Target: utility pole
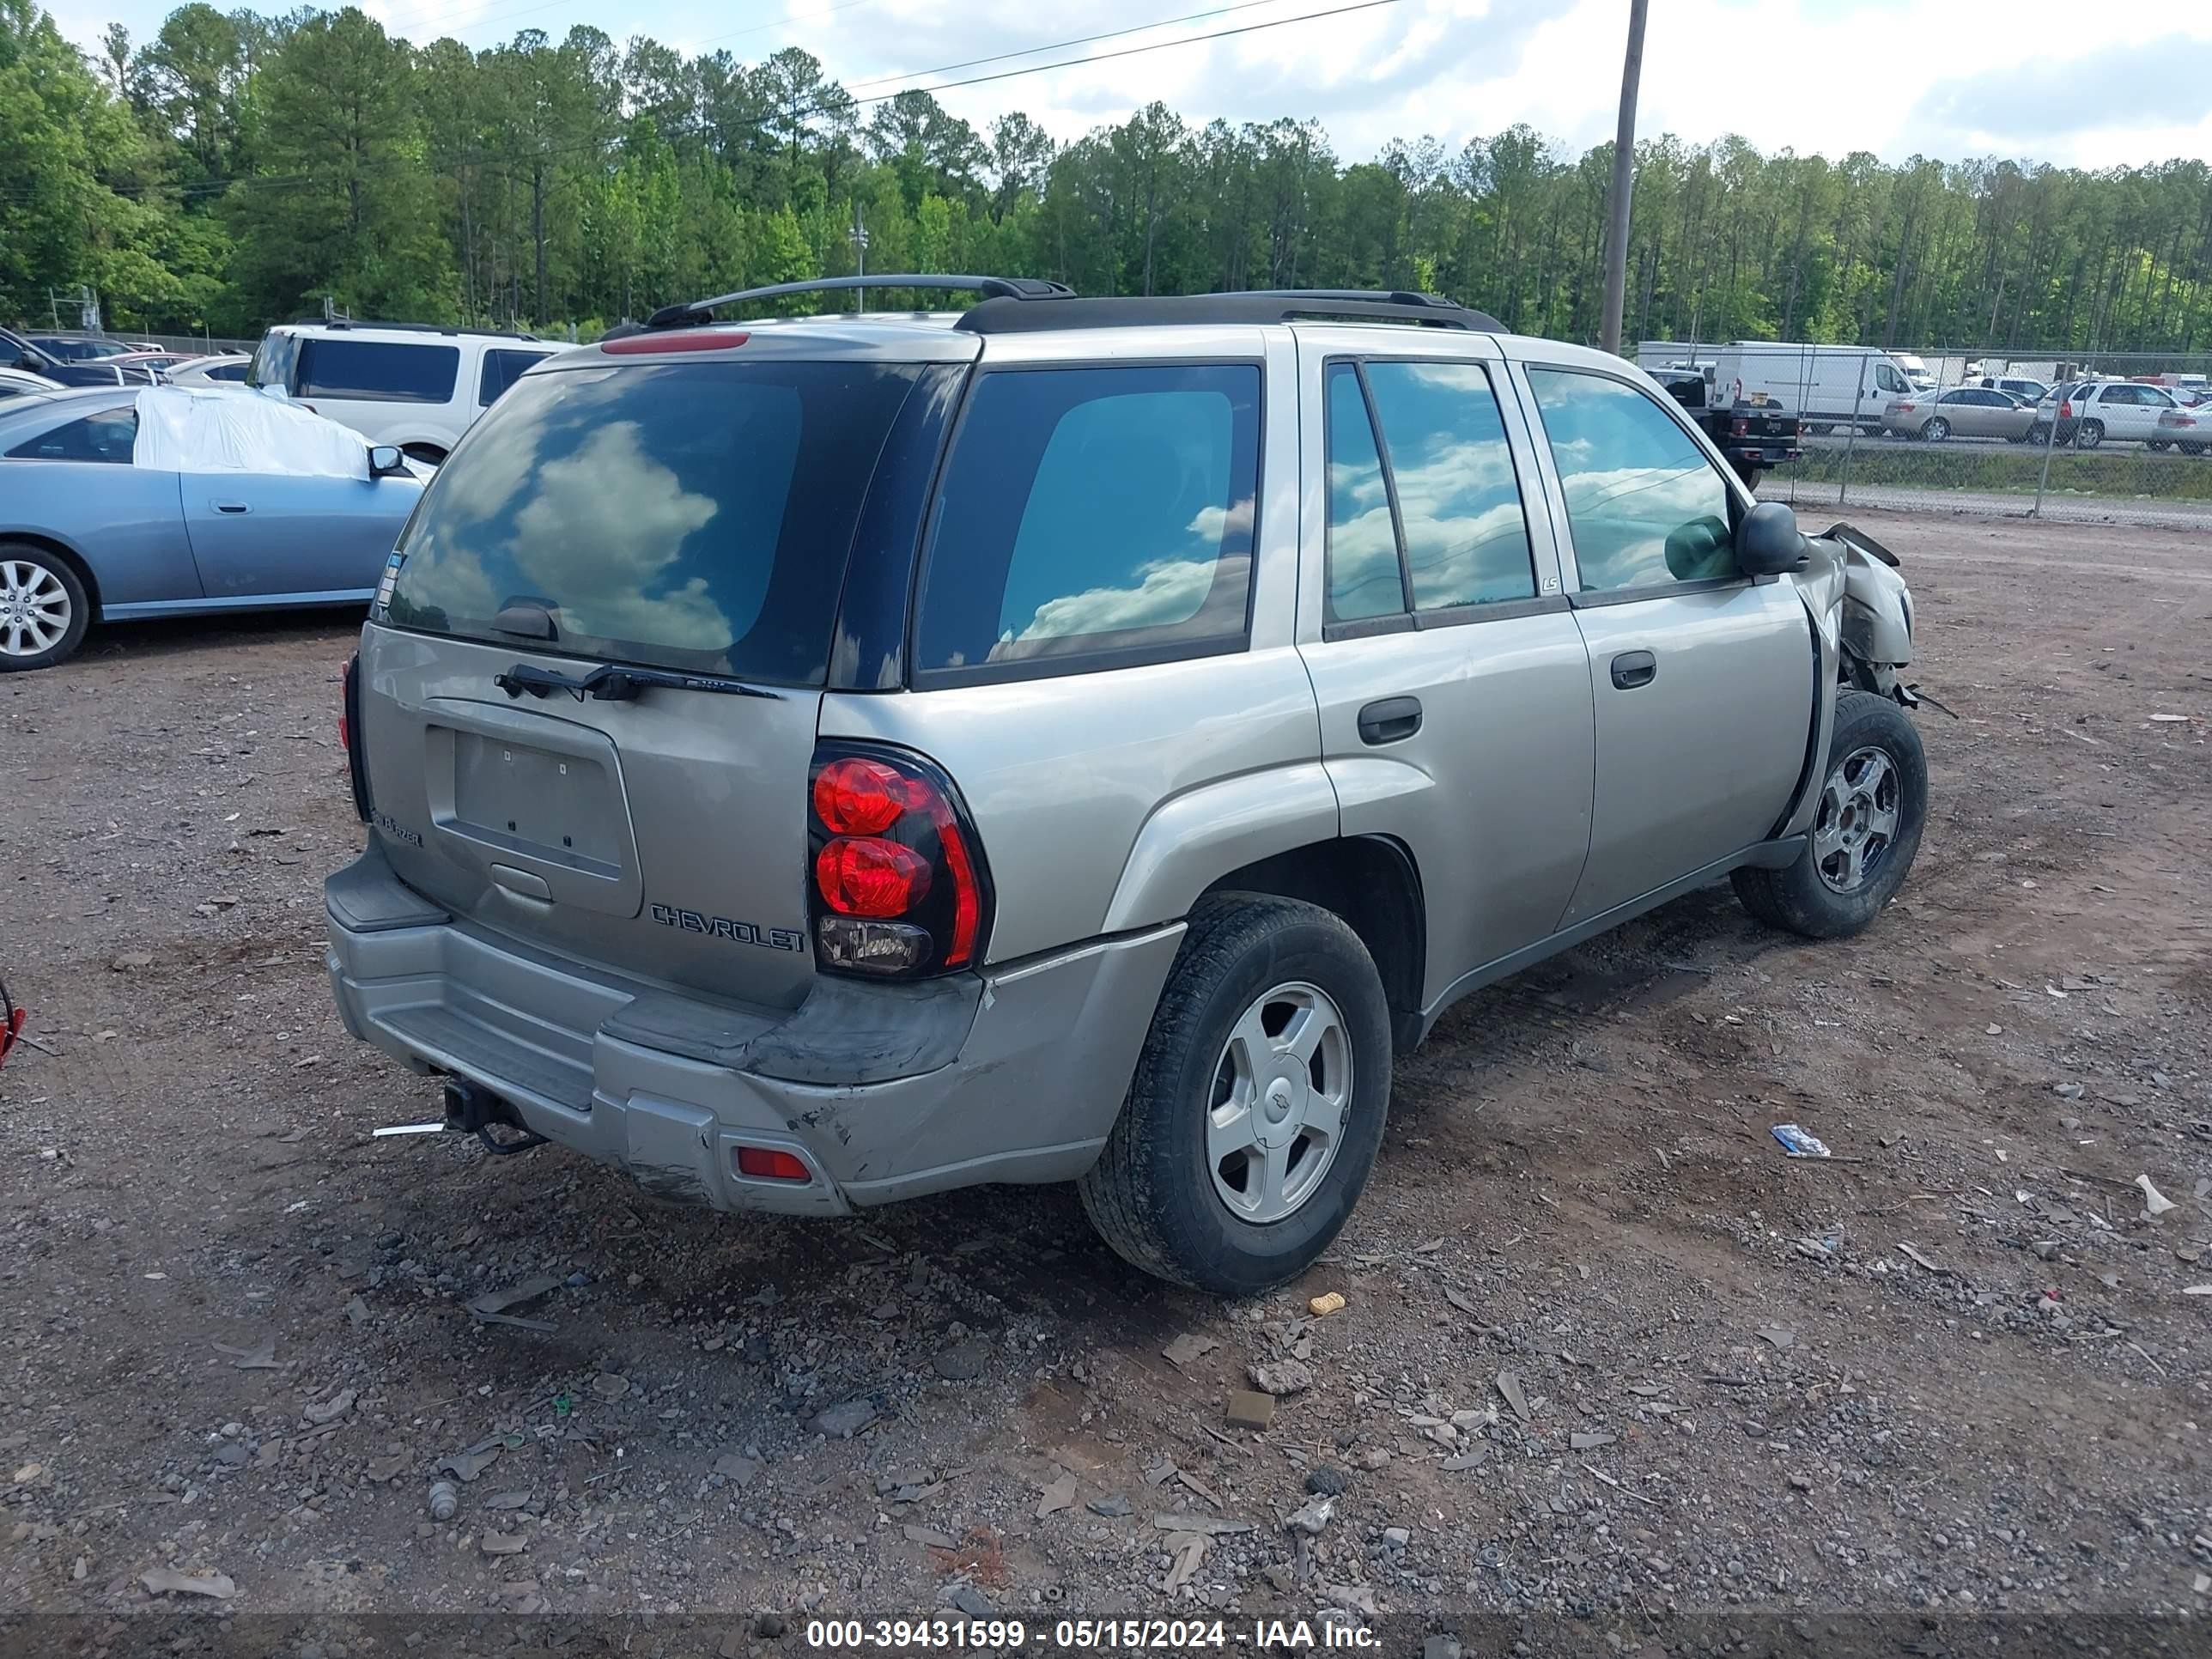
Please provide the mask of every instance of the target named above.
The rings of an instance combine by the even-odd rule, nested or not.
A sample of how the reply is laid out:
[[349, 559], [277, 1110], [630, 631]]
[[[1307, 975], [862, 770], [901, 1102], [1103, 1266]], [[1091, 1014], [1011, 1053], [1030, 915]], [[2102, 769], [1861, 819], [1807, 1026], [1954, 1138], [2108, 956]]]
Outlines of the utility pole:
[[1637, 106], [1648, 0], [1630, 0], [1629, 29], [1622, 83], [1611, 190], [1609, 231], [1605, 251], [1605, 289], [1601, 344], [1607, 353], [1620, 354], [1626, 293], [1627, 246], [1629, 237]]
[[[863, 279], [866, 274], [865, 256], [870, 236], [864, 225], [860, 206], [855, 199], [854, 222], [847, 238], [855, 249], [857, 262], [857, 275]], [[859, 313], [865, 313], [865, 287], [855, 289]]]

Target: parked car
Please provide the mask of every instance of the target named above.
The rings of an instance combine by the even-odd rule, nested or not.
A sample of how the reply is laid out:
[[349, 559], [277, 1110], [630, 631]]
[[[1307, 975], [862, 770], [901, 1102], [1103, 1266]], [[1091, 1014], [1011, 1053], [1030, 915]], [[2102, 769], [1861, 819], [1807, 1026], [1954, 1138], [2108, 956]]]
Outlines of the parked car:
[[58, 358], [27, 338], [0, 328], [0, 367], [33, 374], [67, 386], [106, 386], [153, 384], [160, 379], [158, 372], [149, 368], [116, 365], [99, 360], [68, 361]]
[[[165, 387], [68, 391], [0, 402], [0, 672], [51, 667], [75, 653], [92, 623], [197, 613], [365, 603], [421, 490], [420, 480], [395, 448], [360, 446], [356, 436], [305, 412], [252, 399]], [[173, 401], [197, 398], [235, 406], [220, 441], [172, 465], [149, 465], [141, 419], [179, 422]], [[331, 475], [357, 448], [357, 477]], [[300, 436], [283, 423], [303, 421], [329, 430]]]
[[2031, 406], [2040, 401], [2051, 389], [2048, 383], [2028, 377], [2008, 376], [1982, 376], [1975, 383], [1982, 388], [2001, 391], [2021, 399]]
[[2191, 407], [2172, 410], [2160, 414], [2157, 429], [2158, 436], [2148, 444], [2153, 450], [2162, 450], [2171, 446], [2189, 456], [2203, 455], [2212, 444], [2212, 408]]
[[653, 1194], [729, 1208], [824, 1214], [983, 1182], [1074, 1182], [1104, 1238], [1146, 1270], [1218, 1293], [1249, 1292], [1295, 1276], [1326, 1249], [1366, 1182], [1384, 1130], [1394, 1061], [1465, 994], [1725, 873], [1756, 916], [1816, 938], [1867, 927], [1903, 883], [1922, 833], [1928, 776], [1898, 672], [1911, 656], [1909, 607], [1892, 557], [1847, 526], [1808, 540], [1783, 503], [1755, 503], [1710, 442], [1647, 374], [1595, 349], [1505, 336], [1492, 319], [1429, 297], [1331, 292], [1085, 300], [1040, 281], [890, 275], [866, 283], [981, 291], [965, 313], [714, 324], [714, 314], [862, 284], [833, 278], [667, 308], [645, 330], [538, 364], [461, 441], [398, 549], [344, 678], [352, 785], [368, 846], [325, 886], [335, 998], [351, 1034], [447, 1082], [447, 1122], [517, 1149], [542, 1136], [630, 1170]]
[[472, 422], [526, 368], [562, 348], [526, 333], [398, 324], [313, 321], [271, 327], [258, 347], [247, 375], [248, 384], [278, 390], [362, 434], [373, 443], [398, 445], [413, 458], [441, 462]]
[[27, 337], [32, 343], [58, 359], [68, 362], [92, 362], [127, 353], [137, 349], [130, 343], [99, 337], [61, 334], [44, 334]]
[[2007, 392], [1977, 387], [1957, 388], [1937, 395], [1921, 395], [1890, 402], [1883, 411], [1883, 429], [1891, 435], [1938, 442], [1954, 435], [1975, 437], [2002, 437], [2014, 442], [2023, 441], [2033, 420], [2033, 410]]
[[2178, 406], [2172, 396], [2160, 388], [2124, 380], [2100, 380], [2075, 383], [2045, 398], [2038, 406], [2028, 441], [2043, 443], [2056, 420], [2056, 442], [2070, 443], [2081, 449], [2095, 448], [2108, 440], [2152, 442], [2157, 441], [2159, 416]]
[[64, 390], [62, 384], [41, 375], [10, 368], [0, 368], [0, 399]]
[[221, 354], [199, 356], [185, 361], [165, 371], [165, 380], [179, 386], [244, 386], [251, 358], [244, 354]]

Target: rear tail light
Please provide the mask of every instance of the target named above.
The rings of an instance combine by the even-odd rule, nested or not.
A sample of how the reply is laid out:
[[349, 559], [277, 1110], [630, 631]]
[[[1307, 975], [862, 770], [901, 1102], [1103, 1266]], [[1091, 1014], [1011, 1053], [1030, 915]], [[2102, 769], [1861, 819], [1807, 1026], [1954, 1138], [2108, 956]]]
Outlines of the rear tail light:
[[972, 968], [980, 961], [991, 905], [988, 876], [973, 827], [949, 778], [919, 755], [872, 745], [825, 744], [817, 749], [810, 781], [810, 917], [818, 969], [833, 972], [912, 977]]
[[2070, 401], [2061, 401], [2058, 410], [2058, 417], [2062, 419], [2069, 419], [2073, 417], [2073, 412]]
[[361, 711], [360, 665], [357, 653], [349, 659], [344, 672], [342, 712], [339, 725], [341, 744], [345, 751], [353, 799], [358, 817], [366, 823], [372, 817], [364, 753], [358, 739], [362, 732]]

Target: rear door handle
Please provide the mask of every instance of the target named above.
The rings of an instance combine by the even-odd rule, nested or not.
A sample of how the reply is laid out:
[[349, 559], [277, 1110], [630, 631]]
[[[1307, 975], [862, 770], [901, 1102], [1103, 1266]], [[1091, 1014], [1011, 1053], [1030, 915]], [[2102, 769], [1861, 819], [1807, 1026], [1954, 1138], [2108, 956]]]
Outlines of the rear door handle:
[[1655, 654], [1646, 649], [1620, 653], [1611, 662], [1611, 680], [1615, 689], [1626, 690], [1648, 685], [1656, 678], [1656, 668]]
[[1423, 715], [1422, 706], [1418, 697], [1405, 696], [1377, 701], [1363, 707], [1358, 717], [1358, 731], [1362, 740], [1369, 745], [1379, 745], [1401, 741], [1415, 734], [1420, 729]]
[[216, 511], [222, 514], [236, 515], [247, 514], [251, 510], [249, 505], [244, 501], [216, 501], [211, 503]]

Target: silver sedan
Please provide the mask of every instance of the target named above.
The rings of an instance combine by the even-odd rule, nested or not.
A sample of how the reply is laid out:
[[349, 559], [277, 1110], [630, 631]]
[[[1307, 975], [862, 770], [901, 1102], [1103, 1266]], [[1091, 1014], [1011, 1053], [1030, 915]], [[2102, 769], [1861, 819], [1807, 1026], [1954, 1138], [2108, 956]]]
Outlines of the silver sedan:
[[1993, 388], [1957, 388], [1935, 396], [1916, 395], [1890, 402], [1883, 412], [1882, 428], [1891, 435], [1937, 441], [1954, 436], [2002, 438], [2015, 442], [2024, 441], [2033, 419], [2033, 409], [2010, 394]]

